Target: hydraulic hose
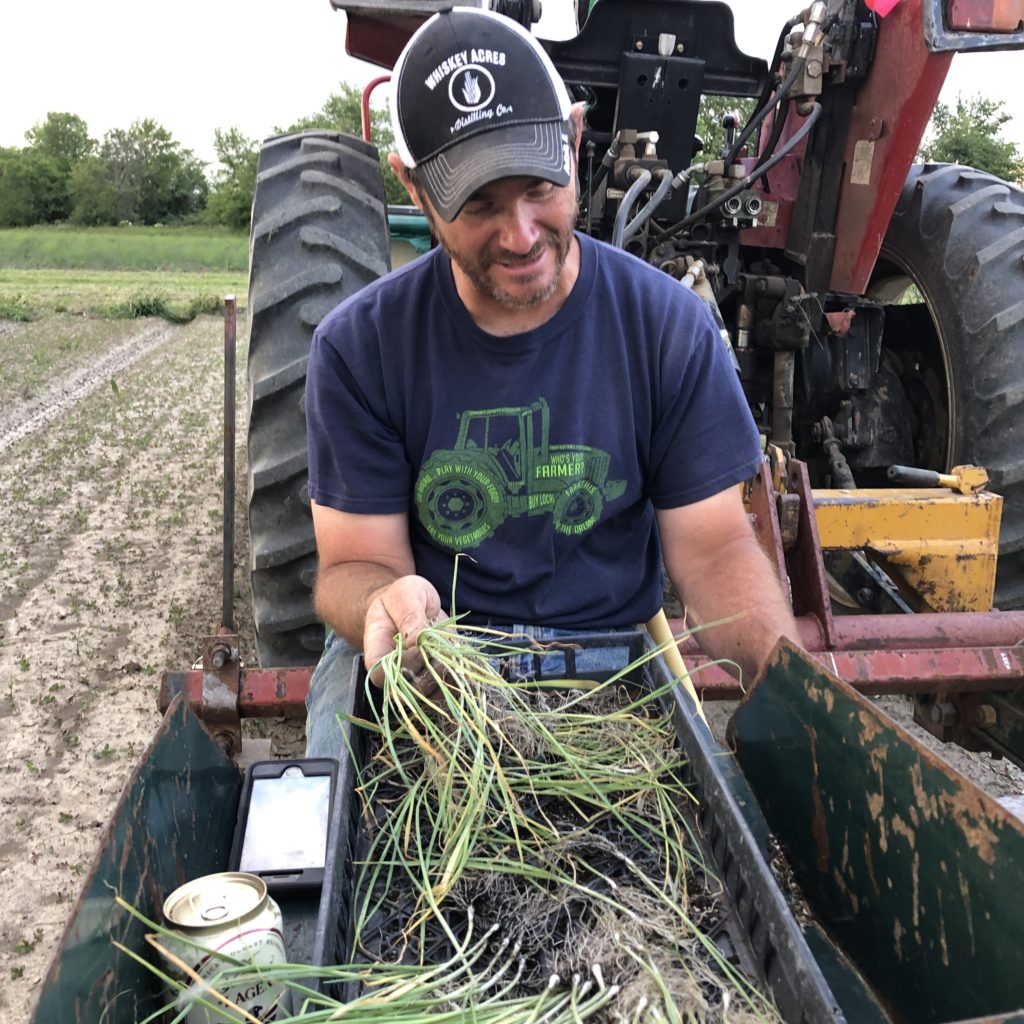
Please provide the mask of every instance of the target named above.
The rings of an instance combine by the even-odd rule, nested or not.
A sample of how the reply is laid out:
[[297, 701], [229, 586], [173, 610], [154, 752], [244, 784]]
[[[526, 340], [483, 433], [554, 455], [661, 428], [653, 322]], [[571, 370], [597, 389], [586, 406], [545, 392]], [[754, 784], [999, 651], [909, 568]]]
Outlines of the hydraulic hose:
[[785, 124], [790, 102], [788, 98], [779, 105], [768, 142], [759, 156], [754, 171], [760, 171], [774, 153], [781, 137]]
[[821, 114], [821, 104], [814, 103], [811, 111], [800, 128], [773, 157], [741, 180], [734, 186], [700, 209], [693, 212], [683, 219], [658, 233], [655, 240], [660, 242], [702, 219], [729, 200], [749, 187], [751, 183], [771, 169], [798, 146], [809, 132]]
[[[593, 167], [595, 148], [595, 143], [591, 139], [587, 144], [586, 152], [588, 168], [587, 182], [586, 223], [586, 229], [588, 234], [592, 234], [593, 202], [594, 190], [593, 186], [594, 176], [594, 171]], [[579, 187], [579, 178], [577, 178], [577, 187]]]
[[[780, 33], [772, 59], [769, 65], [770, 70], [779, 66], [789, 34], [796, 25], [802, 23], [801, 16], [793, 16], [785, 23]], [[767, 103], [773, 91], [771, 83], [771, 75], [766, 81], [758, 102], [758, 108]]]
[[[755, 170], [761, 170], [774, 153], [782, 134], [790, 101], [789, 97], [785, 97], [779, 105], [768, 142], [758, 156]], [[798, 16], [787, 22], [781, 34], [771, 66], [776, 66], [780, 60], [785, 43], [792, 28], [802, 21]], [[821, 27], [823, 32], [828, 32], [837, 19], [834, 14], [825, 19]], [[770, 92], [767, 85], [758, 104], [767, 102]], [[758, 178], [764, 178], [763, 172]], [[767, 179], [764, 185], [767, 189]]]
[[629, 212], [634, 203], [652, 179], [652, 172], [643, 168], [626, 192], [617, 211], [613, 228], [612, 244], [617, 247], [622, 247], [624, 243], [624, 235]]
[[596, 193], [600, 185], [618, 157], [622, 144], [619, 134], [616, 134], [603, 157], [596, 174], [590, 183], [589, 188], [592, 195]]
[[673, 186], [673, 176], [669, 170], [665, 169], [654, 173], [659, 175], [661, 179], [656, 190], [652, 196], [636, 215], [626, 226], [623, 235], [623, 243], [637, 233], [645, 222], [652, 217], [657, 208], [665, 198]]
[[735, 141], [725, 158], [725, 164], [726, 168], [730, 167], [735, 161], [742, 147], [771, 111], [779, 105], [803, 70], [806, 60], [798, 57], [794, 61], [789, 73], [772, 97], [749, 121]]

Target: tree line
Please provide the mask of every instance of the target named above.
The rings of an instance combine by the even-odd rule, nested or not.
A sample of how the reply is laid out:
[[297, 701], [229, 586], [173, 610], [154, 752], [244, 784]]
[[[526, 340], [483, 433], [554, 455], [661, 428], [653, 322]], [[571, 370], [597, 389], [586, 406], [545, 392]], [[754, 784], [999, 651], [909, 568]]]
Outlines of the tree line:
[[[84, 226], [202, 222], [243, 230], [248, 228], [260, 145], [234, 127], [215, 130], [214, 148], [217, 160], [212, 171], [164, 127], [148, 117], [135, 121], [126, 129], [109, 130], [101, 140], [91, 139], [86, 121], [71, 112], [52, 112], [26, 132], [25, 148], [0, 148], [0, 228], [66, 222]], [[1002, 103], [979, 96], [969, 99], [959, 98], [954, 106], [937, 104], [920, 159], [964, 163], [1016, 183], [1024, 180], [1024, 161], [1015, 144], [1002, 138], [1002, 129], [1011, 118]], [[361, 135], [361, 89], [343, 82], [318, 111], [274, 132], [324, 128]], [[385, 159], [394, 141], [386, 111], [371, 108], [371, 137], [380, 150], [387, 202], [405, 204], [409, 199]], [[724, 110], [737, 102], [710, 98], [700, 126], [711, 152]]]
[[[138, 119], [127, 128], [110, 130], [100, 141], [91, 137], [86, 121], [70, 112], [51, 112], [25, 133], [26, 147], [0, 149], [0, 228], [67, 222], [83, 226], [201, 222], [241, 229], [248, 229], [260, 144], [234, 127], [215, 130], [214, 147], [216, 162], [212, 170], [190, 150], [181, 145], [166, 128], [151, 118]], [[274, 128], [271, 134], [308, 129], [330, 129], [361, 135], [361, 89], [343, 82], [319, 110], [285, 127]], [[394, 141], [386, 111], [374, 108], [371, 112], [371, 135], [381, 151], [388, 203], [407, 203], [409, 198], [385, 161]]]

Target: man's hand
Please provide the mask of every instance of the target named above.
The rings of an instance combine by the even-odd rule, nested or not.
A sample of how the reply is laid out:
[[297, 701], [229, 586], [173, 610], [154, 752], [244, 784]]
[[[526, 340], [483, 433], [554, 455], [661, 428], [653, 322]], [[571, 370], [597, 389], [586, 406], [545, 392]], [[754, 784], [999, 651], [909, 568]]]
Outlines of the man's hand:
[[[423, 660], [415, 644], [420, 630], [438, 621], [441, 611], [440, 598], [435, 587], [422, 576], [408, 575], [401, 577], [379, 590], [372, 598], [367, 608], [363, 638], [364, 661], [370, 670], [379, 660], [395, 649], [395, 636], [401, 634], [403, 649], [402, 666], [416, 676], [423, 670]], [[379, 668], [371, 672], [371, 680], [378, 685], [382, 684], [382, 674]]]
[[[320, 618], [353, 646], [362, 648], [368, 669], [395, 648], [395, 635], [401, 633], [404, 644], [413, 647], [406, 660], [414, 673], [424, 667], [414, 646], [418, 632], [437, 619], [441, 608], [437, 590], [424, 578], [417, 576], [409, 540], [408, 514], [375, 515], [348, 513], [312, 502], [312, 508], [319, 560], [318, 573], [314, 589], [314, 604]], [[380, 670], [372, 674], [373, 682], [382, 683]]]

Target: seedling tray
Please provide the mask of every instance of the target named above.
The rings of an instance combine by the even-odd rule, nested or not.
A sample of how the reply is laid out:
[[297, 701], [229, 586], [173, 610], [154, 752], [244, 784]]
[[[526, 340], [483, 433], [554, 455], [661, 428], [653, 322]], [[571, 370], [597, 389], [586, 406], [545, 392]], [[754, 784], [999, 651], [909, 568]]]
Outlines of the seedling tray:
[[[718, 746], [686, 695], [677, 688], [662, 701], [688, 762], [685, 781], [698, 797], [692, 823], [707, 864], [726, 888], [714, 941], [760, 990], [770, 992], [785, 1020], [792, 1022], [833, 1022], [846, 1020], [768, 859], [778, 855], [750, 789], [731, 756]], [[354, 879], [367, 842], [361, 799], [355, 791], [359, 766], [366, 761], [370, 736], [345, 721], [346, 746], [353, 753], [341, 763], [334, 832], [342, 838], [330, 852], [311, 962], [318, 965], [364, 960], [367, 930], [363, 932], [364, 950], [355, 949], [352, 936]], [[647, 634], [582, 635], [564, 642], [565, 664], [557, 673], [547, 672], [540, 656], [534, 658], [535, 678], [595, 678], [595, 672], [576, 673], [577, 653], [604, 647], [622, 651], [622, 667], [636, 663], [651, 648]], [[408, 915], [404, 892], [398, 890], [378, 914], [373, 927], [385, 953]], [[660, 656], [630, 671], [627, 679], [631, 686], [654, 688], [670, 681]], [[367, 717], [365, 677], [361, 664], [355, 664], [345, 710], [356, 717]], [[409, 958], [438, 963], [450, 955], [446, 939], [439, 929], [433, 940], [428, 936], [425, 947], [404, 950]], [[608, 876], [614, 878], [615, 866], [608, 862]], [[830, 963], [837, 958], [828, 950]]]

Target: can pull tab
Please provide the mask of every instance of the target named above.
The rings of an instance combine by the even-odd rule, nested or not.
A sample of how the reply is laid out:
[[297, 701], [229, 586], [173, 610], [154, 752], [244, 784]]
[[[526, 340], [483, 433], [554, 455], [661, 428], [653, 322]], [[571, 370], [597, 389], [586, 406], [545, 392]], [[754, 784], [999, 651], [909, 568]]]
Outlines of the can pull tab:
[[210, 922], [217, 922], [222, 920], [229, 915], [229, 908], [222, 904], [220, 905], [215, 905], [203, 908], [200, 915], [202, 920]]

